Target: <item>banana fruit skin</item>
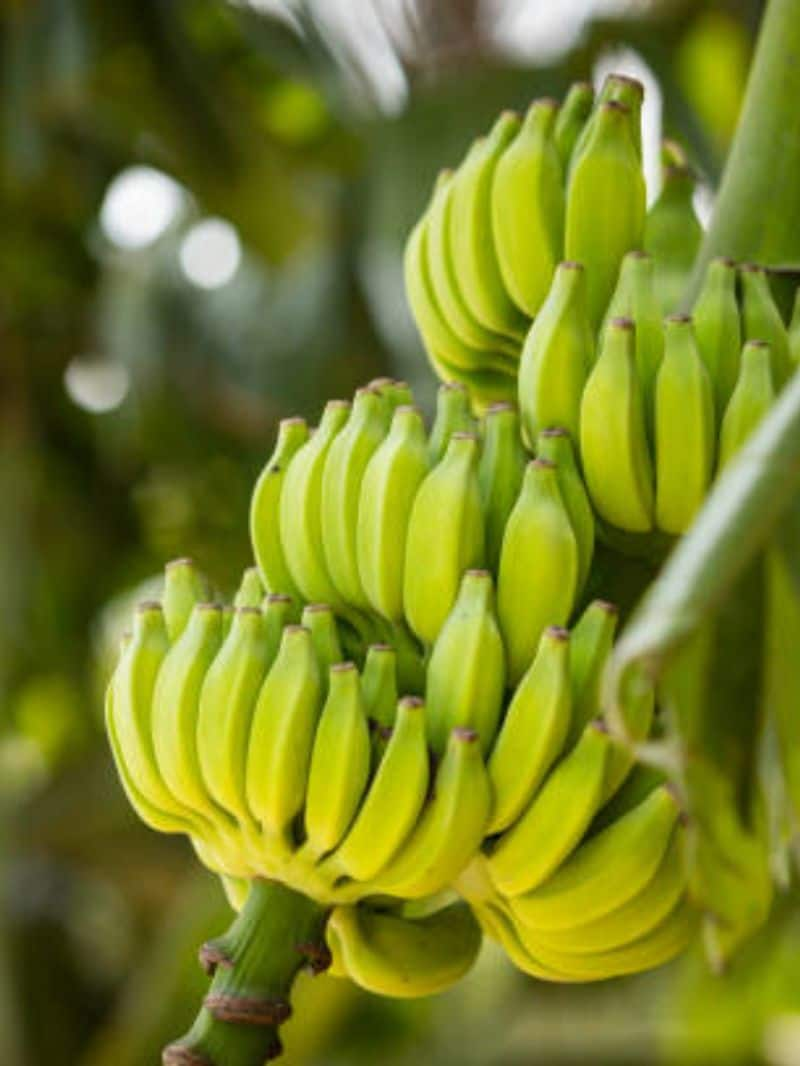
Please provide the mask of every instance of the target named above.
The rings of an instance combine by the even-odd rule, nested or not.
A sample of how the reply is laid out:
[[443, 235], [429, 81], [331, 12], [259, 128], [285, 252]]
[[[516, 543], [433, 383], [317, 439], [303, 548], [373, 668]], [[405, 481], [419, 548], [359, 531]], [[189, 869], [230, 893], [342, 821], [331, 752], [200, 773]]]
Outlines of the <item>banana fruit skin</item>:
[[556, 117], [554, 132], [554, 139], [564, 171], [568, 169], [574, 148], [591, 112], [594, 101], [594, 90], [591, 82], [576, 82], [571, 87]]
[[693, 197], [696, 183], [694, 174], [681, 147], [673, 141], [665, 141], [662, 147], [663, 184], [661, 192], [647, 213], [644, 237], [644, 247], [655, 259], [656, 284], [663, 314], [673, 313], [679, 305], [703, 236], [703, 229], [694, 210]]
[[537, 457], [555, 464], [558, 487], [576, 539], [579, 566], [578, 587], [582, 590], [588, 577], [594, 553], [595, 539], [595, 520], [584, 483], [577, 466], [574, 446], [568, 432], [559, 426], [541, 431], [537, 440]]
[[739, 373], [742, 342], [740, 318], [736, 292], [736, 265], [731, 259], [718, 258], [709, 263], [702, 287], [692, 310], [695, 337], [698, 348], [714, 387], [715, 406], [717, 418], [721, 419], [735, 386]]
[[474, 433], [477, 427], [471, 413], [469, 392], [464, 385], [454, 381], [445, 381], [439, 388], [437, 393], [436, 412], [428, 443], [428, 450], [431, 467], [439, 463], [444, 456], [454, 432]]
[[162, 602], [163, 614], [169, 640], [174, 643], [183, 632], [196, 605], [207, 600], [207, 587], [189, 558], [181, 558], [166, 564]]
[[793, 364], [790, 352], [788, 332], [772, 296], [766, 273], [762, 267], [752, 264], [743, 264], [739, 273], [743, 294], [743, 308], [744, 340], [749, 341], [758, 340], [765, 341], [770, 347], [772, 374], [776, 392], [781, 389], [792, 373]]
[[719, 443], [719, 467], [723, 468], [742, 446], [772, 405], [776, 392], [774, 381], [770, 345], [763, 341], [748, 341], [742, 351], [740, 373], [722, 420]]

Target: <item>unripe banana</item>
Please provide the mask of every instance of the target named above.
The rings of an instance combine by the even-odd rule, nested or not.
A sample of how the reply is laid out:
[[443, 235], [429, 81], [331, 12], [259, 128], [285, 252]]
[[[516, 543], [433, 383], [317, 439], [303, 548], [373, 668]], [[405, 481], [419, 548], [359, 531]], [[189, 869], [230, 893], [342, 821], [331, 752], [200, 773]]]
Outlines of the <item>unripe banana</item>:
[[607, 313], [606, 322], [621, 317], [630, 319], [635, 325], [636, 366], [642, 390], [646, 421], [651, 435], [653, 427], [652, 405], [656, 378], [664, 354], [664, 329], [655, 280], [654, 258], [644, 252], [635, 250], [626, 254], [622, 262], [618, 282]]
[[[265, 590], [261, 580], [260, 573], [257, 567], [250, 567], [243, 572], [242, 579], [233, 600], [233, 608], [250, 607], [260, 607], [265, 597]], [[275, 594], [289, 599], [285, 594]]]
[[407, 838], [416, 824], [425, 802], [429, 781], [429, 756], [426, 741], [425, 711], [422, 700], [407, 696], [398, 704], [395, 724], [384, 754], [353, 824], [343, 841], [323, 867], [323, 872], [364, 881], [374, 878], [385, 868]]
[[[516, 393], [516, 373], [507, 369], [479, 369], [466, 370], [458, 367], [436, 353], [428, 350], [429, 360], [440, 380], [447, 382], [457, 382], [467, 387], [471, 401], [476, 411], [480, 413], [493, 403], [514, 401]], [[515, 343], [519, 350], [520, 341]], [[481, 361], [486, 362], [482, 353]]]
[[745, 341], [758, 340], [767, 342], [770, 346], [772, 373], [775, 389], [778, 393], [793, 371], [788, 334], [780, 313], [772, 296], [766, 272], [759, 266], [752, 264], [743, 264], [740, 269], [742, 288], [742, 311]]
[[504, 895], [514, 897], [529, 892], [549, 878], [581, 840], [602, 803], [610, 742], [608, 735], [597, 723], [591, 722], [585, 729], [578, 744], [550, 773], [523, 815], [498, 841], [487, 862], [488, 871], [496, 889]]
[[263, 610], [265, 633], [265, 670], [270, 669], [277, 655], [282, 640], [284, 627], [293, 621], [293, 602], [290, 596], [282, 594], [269, 594], [263, 601]]
[[334, 974], [349, 976], [357, 984], [373, 993], [396, 998], [410, 998], [435, 994], [443, 991], [462, 977], [472, 966], [481, 945], [481, 931], [468, 906], [462, 903], [456, 903], [421, 918], [409, 918], [363, 906], [334, 908], [326, 926], [326, 938], [332, 953]]
[[486, 527], [486, 557], [489, 566], [493, 571], [497, 570], [506, 523], [519, 493], [525, 466], [526, 454], [521, 442], [519, 417], [515, 409], [509, 404], [495, 404], [487, 410], [484, 421], [484, 438], [478, 474], [478, 480]]
[[579, 577], [579, 561], [577, 543], [558, 485], [555, 465], [546, 460], [537, 459], [528, 464], [519, 497], [508, 521], [502, 547], [498, 580], [498, 615], [506, 649], [508, 682], [512, 685], [517, 683], [532, 661], [542, 633], [547, 626], [566, 624], [575, 602]]
[[665, 141], [662, 149], [663, 183], [661, 193], [647, 213], [644, 236], [644, 247], [655, 259], [656, 290], [660, 299], [662, 313], [667, 314], [674, 312], [680, 303], [703, 235], [703, 230], [694, 209], [693, 198], [696, 181], [682, 148], [674, 142]]
[[314, 856], [321, 857], [334, 849], [343, 838], [355, 816], [368, 781], [370, 766], [370, 743], [358, 672], [352, 663], [347, 662], [331, 666], [328, 693], [318, 725], [312, 754], [305, 811], [306, 846]]
[[712, 477], [716, 443], [713, 394], [708, 374], [695, 344], [691, 319], [683, 314], [666, 318], [665, 354], [656, 382], [655, 411], [656, 519], [658, 528], [672, 534], [681, 534], [687, 530], [704, 500]]
[[476, 436], [456, 432], [451, 437], [445, 456], [424, 479], [415, 498], [408, 526], [404, 572], [404, 611], [409, 624], [416, 635], [426, 643], [433, 643], [454, 603], [464, 570], [482, 565], [484, 557], [484, 532], [477, 472], [479, 446]]
[[367, 388], [375, 388], [386, 401], [389, 421], [398, 407], [404, 407], [413, 406], [414, 400], [413, 393], [407, 382], [389, 378], [378, 378], [367, 384]]
[[431, 895], [451, 885], [479, 848], [491, 809], [491, 789], [483, 762], [477, 732], [458, 727], [451, 733], [445, 755], [438, 768], [432, 796], [411, 836], [385, 872], [375, 880], [375, 892], [410, 899], [416, 899]]
[[487, 836], [506, 830], [524, 810], [562, 749], [570, 727], [572, 708], [569, 666], [570, 660], [570, 636], [567, 630], [557, 627], [549, 627], [543, 632], [535, 658], [514, 693], [491, 753], [488, 768], [494, 800]]
[[311, 755], [320, 708], [322, 689], [321, 679], [310, 632], [302, 626], [288, 625], [284, 630], [278, 654], [261, 687], [253, 715], [246, 761], [246, 791], [249, 810], [268, 836], [286, 841], [293, 821], [302, 810], [306, 794]]
[[475, 433], [476, 425], [471, 413], [469, 392], [464, 385], [453, 381], [447, 381], [440, 385], [437, 394], [436, 412], [428, 443], [429, 454], [431, 465], [435, 465], [444, 457], [453, 434], [457, 432]]
[[[629, 131], [638, 159], [642, 158], [641, 114], [644, 97], [644, 87], [638, 80], [622, 74], [612, 73], [606, 77], [596, 98], [593, 117], [602, 105], [610, 103], [621, 104], [629, 110]], [[585, 121], [572, 155], [572, 163], [576, 162], [585, 148], [592, 130], [591, 121]]]
[[322, 540], [327, 570], [343, 602], [361, 608], [369, 607], [369, 602], [362, 586], [359, 572], [357, 538], [359, 503], [364, 473], [370, 460], [386, 436], [388, 411], [386, 402], [377, 390], [359, 389], [356, 394], [348, 423], [331, 444], [324, 466], [321, 497]]
[[310, 439], [295, 454], [286, 473], [280, 501], [280, 538], [289, 571], [302, 596], [306, 601], [338, 605], [339, 598], [328, 573], [323, 544], [321, 507], [323, 472], [331, 444], [347, 421], [350, 410], [348, 401], [328, 401], [319, 425]]
[[574, 447], [567, 430], [557, 427], [541, 431], [537, 440], [537, 457], [549, 461], [555, 465], [558, 485], [576, 540], [579, 567], [578, 588], [582, 589], [588, 576], [594, 552], [595, 534], [595, 521], [583, 481], [577, 467]]
[[172, 561], [166, 565], [162, 601], [162, 605], [167, 632], [170, 642], [174, 643], [181, 635], [196, 605], [207, 599], [207, 589], [204, 581], [191, 560], [184, 558]]
[[564, 172], [567, 172], [574, 148], [591, 112], [594, 101], [594, 87], [588, 82], [577, 82], [572, 84], [557, 115], [554, 132], [554, 139]]
[[513, 140], [504, 151], [496, 166], [491, 191], [491, 219], [498, 264], [505, 287], [518, 308], [531, 317], [536, 316], [546, 296], [556, 264], [560, 260], [563, 235], [564, 200], [562, 167], [553, 134], [558, 105], [554, 100], [542, 99], [532, 104]]
[[303, 610], [301, 623], [310, 632], [315, 653], [323, 681], [323, 688], [327, 683], [328, 673], [331, 666], [344, 660], [334, 613], [331, 607], [326, 604], [309, 604]]
[[251, 722], [259, 690], [269, 665], [267, 628], [263, 614], [259, 609], [246, 607], [235, 610], [230, 630], [207, 673], [201, 690], [197, 726], [197, 749], [200, 768], [207, 789], [214, 801], [244, 824], [252, 822], [246, 795], [246, 764]]
[[628, 902], [653, 878], [671, 842], [679, 814], [678, 805], [670, 789], [664, 785], [656, 789], [638, 806], [584, 843], [550, 879], [525, 895], [518, 895], [511, 902], [512, 910], [519, 921], [533, 929], [560, 930], [572, 927], [577, 920], [591, 921]]
[[738, 377], [742, 344], [740, 319], [736, 291], [736, 267], [731, 259], [719, 258], [712, 261], [707, 267], [702, 287], [692, 310], [695, 337], [700, 354], [704, 362], [713, 386], [717, 419], [721, 419], [734, 388]]
[[505, 683], [504, 648], [494, 611], [494, 594], [491, 574], [484, 570], [468, 570], [463, 577], [456, 601], [437, 637], [428, 662], [426, 695], [430, 744], [435, 753], [442, 754], [454, 727], [466, 727], [478, 733], [483, 753], [490, 749], [500, 715]]
[[768, 411], [775, 398], [770, 347], [764, 341], [748, 341], [742, 351], [740, 373], [732, 395], [724, 414], [719, 435], [719, 469], [723, 468], [741, 447]]
[[789, 337], [789, 346], [791, 362], [795, 371], [800, 364], [800, 287], [796, 290], [792, 315], [788, 331]]
[[291, 595], [296, 600], [300, 599], [298, 588], [288, 566], [280, 526], [281, 498], [286, 480], [286, 473], [292, 459], [308, 440], [308, 427], [302, 417], [281, 420], [275, 449], [255, 485], [250, 505], [250, 534], [255, 558], [264, 581], [269, 591]]
[[599, 356], [586, 384], [581, 407], [581, 455], [587, 487], [597, 512], [612, 525], [633, 532], [646, 532], [652, 528], [654, 504], [651, 461], [647, 442], [641, 389], [636, 368], [634, 351], [635, 339], [633, 322], [624, 318], [611, 320], [605, 333]]
[[518, 399], [526, 441], [532, 448], [538, 434], [542, 429], [561, 425], [577, 439], [578, 433], [581, 396], [593, 360], [594, 344], [588, 313], [586, 272], [580, 263], [564, 262], [558, 266], [547, 297], [526, 338], [520, 363], [518, 382]]
[[362, 589], [371, 606], [391, 622], [403, 621], [403, 580], [407, 529], [414, 498], [429, 469], [428, 452], [425, 428], [421, 414], [416, 408], [403, 406], [396, 409], [389, 434], [373, 454], [365, 469], [361, 483], [357, 519], [356, 556]]
[[381, 729], [390, 730], [394, 724], [398, 699], [397, 680], [397, 655], [395, 649], [387, 644], [376, 644], [368, 648], [361, 677], [361, 688], [365, 711], [369, 723]]
[[625, 105], [612, 101], [599, 105], [588, 124], [586, 142], [572, 166], [567, 191], [565, 237], [565, 258], [584, 264], [587, 275], [589, 316], [596, 327], [601, 322], [615, 285], [622, 258], [627, 251], [641, 246], [645, 216], [645, 186], [640, 162], [631, 134], [631, 113]]
[[571, 631], [569, 664], [572, 700], [572, 721], [568, 743], [570, 747], [577, 741], [588, 723], [599, 714], [601, 686], [604, 669], [611, 651], [618, 620], [618, 610], [613, 604], [597, 599], [589, 605]]
[[506, 290], [500, 268], [492, 230], [492, 187], [498, 162], [520, 128], [519, 116], [505, 111], [497, 120], [488, 136], [475, 142], [453, 178], [453, 195], [450, 218], [450, 237], [453, 259], [456, 264], [465, 301], [479, 322], [492, 331], [517, 339], [521, 337], [526, 327], [526, 318], [513, 303]]

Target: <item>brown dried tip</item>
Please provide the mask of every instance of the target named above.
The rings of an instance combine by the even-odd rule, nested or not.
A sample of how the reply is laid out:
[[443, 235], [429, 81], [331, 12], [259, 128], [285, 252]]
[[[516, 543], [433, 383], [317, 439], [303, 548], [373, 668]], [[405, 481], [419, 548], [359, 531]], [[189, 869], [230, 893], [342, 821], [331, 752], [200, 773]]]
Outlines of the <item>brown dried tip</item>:
[[614, 100], [610, 100], [600, 104], [600, 109], [609, 112], [618, 112], [626, 115], [630, 113], [630, 108], [625, 104], [619, 101]]
[[368, 651], [385, 652], [394, 652], [394, 648], [390, 644], [384, 643], [375, 643], [368, 646]]
[[467, 391], [466, 386], [459, 382], [453, 381], [446, 381], [441, 384], [438, 391]]
[[720, 256], [713, 259], [712, 260], [713, 263], [718, 263], [730, 268], [735, 267], [736, 263], [735, 260], [727, 256]]
[[689, 324], [692, 323], [692, 316], [686, 313], [678, 312], [669, 314], [665, 318], [665, 323]]
[[536, 469], [555, 469], [556, 464], [550, 460], [545, 458], [535, 458], [529, 462], [528, 467]]
[[484, 568], [472, 568], [465, 571], [465, 576], [482, 579], [487, 578], [491, 578], [491, 572]]
[[596, 732], [608, 735], [610, 731], [607, 724], [603, 718], [594, 718], [589, 724]]
[[565, 270], [569, 270], [584, 271], [584, 265], [578, 261], [572, 260], [566, 260], [559, 263], [559, 268]]
[[553, 639], [560, 642], [567, 642], [570, 638], [570, 633], [567, 628], [559, 626], [551, 626], [546, 629], [547, 634]]
[[176, 567], [190, 566], [194, 566], [193, 560], [189, 557], [180, 557], [166, 563], [165, 570], [169, 570]]
[[770, 347], [769, 342], [761, 339], [752, 339], [745, 342], [745, 347], [753, 347], [761, 349]]
[[176, 1042], [166, 1047], [162, 1053], [162, 1066], [216, 1066], [211, 1060], [180, 1042]]
[[335, 409], [349, 409], [351, 405], [351, 401], [344, 399], [334, 399], [326, 402], [326, 407], [331, 407]]
[[597, 599], [599, 600], [594, 601], [597, 607], [610, 615], [616, 616], [619, 612], [618, 606], [608, 600]]
[[323, 942], [319, 943], [313, 942], [305, 942], [300, 944], [296, 945], [296, 950], [307, 960], [309, 969], [312, 975], [316, 976], [324, 972], [329, 969], [332, 963], [332, 955], [327, 945]]
[[465, 727], [458, 726], [453, 729], [452, 732], [453, 737], [462, 742], [471, 744], [476, 742], [479, 738], [479, 734], [475, 730]]
[[266, 603], [292, 603], [292, 597], [286, 594], [278, 593], [271, 593], [266, 596]]
[[306, 424], [306, 420], [300, 416], [292, 416], [282, 419], [279, 423], [281, 427], [286, 427], [296, 425], [304, 426]]
[[632, 331], [636, 328], [633, 320], [627, 317], [622, 316], [618, 317], [615, 317], [611, 319], [610, 325], [617, 329], [628, 331]]
[[395, 413], [403, 412], [404, 413], [410, 413], [421, 414], [419, 407], [413, 404], [404, 404], [399, 406], [395, 409]]
[[492, 415], [516, 410], [515, 405], [506, 401], [501, 401], [489, 405], [486, 410], [486, 418]]
[[535, 103], [544, 107], [555, 110], [558, 110], [560, 106], [559, 102], [556, 98], [546, 96], [536, 100]]
[[330, 673], [345, 673], [356, 670], [355, 664], [351, 661], [347, 661], [334, 664], [330, 667]]
[[291, 623], [293, 624], [287, 624], [284, 628], [284, 633], [298, 633], [296, 632], [310, 633], [307, 627], [301, 624]]
[[260, 608], [254, 606], [246, 605], [244, 606], [234, 607], [234, 614], [240, 616], [254, 615], [261, 616], [262, 612]]
[[369, 389], [380, 389], [394, 384], [394, 379], [385, 376], [375, 378], [368, 382], [366, 388]]
[[195, 608], [196, 610], [214, 612], [222, 612], [222, 604], [215, 602], [203, 602], [197, 604]]
[[759, 265], [755, 263], [751, 262], [745, 262], [740, 265], [740, 269], [742, 272], [753, 273], [758, 273], [763, 272], [763, 268]]
[[332, 613], [332, 609], [329, 604], [321, 603], [313, 603], [307, 605], [304, 609], [304, 613]]
[[398, 706], [408, 709], [419, 709], [424, 707], [424, 701], [422, 698], [415, 696], [403, 696], [398, 702]]
[[216, 1020], [225, 1022], [261, 1026], [278, 1026], [287, 1021], [292, 1012], [288, 1002], [278, 999], [230, 996], [211, 992], [204, 998], [204, 1006]]
[[627, 258], [639, 260], [646, 260], [651, 258], [650, 254], [642, 249], [634, 249], [625, 254]]
[[146, 613], [150, 611], [162, 611], [162, 604], [156, 600], [146, 600], [139, 602], [136, 606], [136, 613]]
[[516, 109], [507, 108], [502, 111], [500, 117], [505, 119], [509, 118], [518, 119], [520, 118], [520, 114]]
[[609, 81], [626, 84], [636, 89], [639, 94], [643, 96], [644, 94], [644, 87], [641, 81], [631, 76], [619, 73], [616, 73], [609, 75]]
[[469, 440], [477, 442], [478, 438], [476, 434], [466, 431], [457, 431], [451, 434], [451, 440]]
[[213, 942], [209, 942], [202, 945], [198, 952], [198, 957], [201, 967], [208, 976], [213, 976], [218, 967], [229, 968], [233, 967], [233, 960], [221, 950], [219, 946]]
[[553, 427], [549, 427], [541, 430], [539, 436], [547, 438], [557, 438], [569, 436], [569, 432], [562, 427], [555, 426]]

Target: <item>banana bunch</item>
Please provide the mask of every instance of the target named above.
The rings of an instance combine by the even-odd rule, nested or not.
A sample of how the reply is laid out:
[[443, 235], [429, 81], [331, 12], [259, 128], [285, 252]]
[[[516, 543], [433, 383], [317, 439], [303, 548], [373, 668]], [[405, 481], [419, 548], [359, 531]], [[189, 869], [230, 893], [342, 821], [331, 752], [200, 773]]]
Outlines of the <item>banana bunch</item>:
[[[372, 990], [390, 995], [423, 995], [446, 987], [470, 968], [484, 932], [500, 940], [519, 964], [558, 980], [592, 980], [657, 964], [681, 949], [688, 935], [679, 852], [676, 803], [662, 786], [631, 808], [620, 802], [632, 763], [599, 720], [599, 687], [617, 623], [614, 607], [595, 601], [572, 629], [546, 624], [517, 680], [509, 673], [501, 629], [501, 603], [488, 570], [467, 569], [426, 662], [421, 695], [404, 695], [393, 646], [372, 644], [358, 664], [344, 658], [342, 635], [348, 627], [327, 605], [306, 606], [298, 623], [288, 595], [266, 592], [255, 569], [246, 572], [231, 609], [207, 602], [208, 588], [189, 561], [181, 560], [167, 567], [162, 600], [140, 604], [107, 693], [106, 727], [122, 784], [140, 817], [155, 830], [188, 835], [201, 861], [222, 877], [232, 902], [240, 907], [252, 879], [276, 880], [331, 908], [327, 937], [335, 968]], [[556, 467], [538, 459], [525, 472], [536, 493], [556, 493]], [[637, 718], [640, 739], [649, 734], [654, 708], [650, 697]]]
[[495, 642], [510, 683], [516, 683], [528, 665], [546, 626], [568, 624], [588, 576], [594, 547], [594, 520], [567, 432], [548, 427], [535, 439], [536, 459], [523, 447], [518, 414], [509, 403], [492, 404], [478, 422], [471, 413], [467, 389], [456, 381], [440, 386], [435, 421], [429, 433], [406, 385], [383, 378], [357, 391], [352, 403], [329, 402], [313, 435], [299, 418], [282, 422], [275, 447], [254, 490], [251, 512], [251, 539], [262, 580], [271, 593], [290, 596], [296, 602], [329, 604], [342, 626], [344, 647], [357, 659], [371, 644], [385, 643], [395, 647], [403, 690], [421, 691], [426, 655], [436, 655], [446, 632], [459, 634], [455, 628], [485, 610], [486, 589], [479, 581], [461, 587], [466, 570], [487, 568], [496, 578], [497, 614]]

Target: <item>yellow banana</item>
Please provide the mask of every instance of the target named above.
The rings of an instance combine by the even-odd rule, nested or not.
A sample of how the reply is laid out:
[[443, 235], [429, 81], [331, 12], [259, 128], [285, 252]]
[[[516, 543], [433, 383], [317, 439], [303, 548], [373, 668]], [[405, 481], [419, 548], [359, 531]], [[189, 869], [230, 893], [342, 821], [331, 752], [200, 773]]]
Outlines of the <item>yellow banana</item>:
[[591, 112], [594, 101], [594, 90], [590, 82], [577, 82], [572, 84], [562, 105], [557, 114], [554, 132], [554, 139], [564, 172], [567, 172], [574, 148]]
[[572, 721], [568, 743], [570, 747], [577, 742], [586, 725], [600, 713], [600, 696], [603, 672], [612, 648], [618, 619], [617, 607], [607, 601], [597, 600], [590, 603], [571, 631], [569, 667], [572, 699]]
[[515, 690], [489, 758], [488, 769], [494, 800], [487, 835], [493, 835], [503, 831], [513, 824], [528, 804], [563, 747], [570, 728], [572, 709], [569, 669], [570, 659], [570, 636], [568, 630], [550, 626], [542, 633], [535, 659]]
[[429, 454], [431, 465], [435, 465], [444, 457], [453, 434], [457, 432], [475, 433], [476, 425], [471, 413], [469, 392], [463, 384], [453, 381], [447, 381], [440, 385], [437, 394], [436, 412], [428, 443]]
[[744, 328], [744, 339], [748, 341], [759, 340], [767, 342], [770, 347], [772, 377], [777, 393], [792, 373], [793, 367], [790, 353], [788, 332], [772, 296], [767, 275], [762, 267], [752, 264], [744, 264], [739, 268], [742, 287], [742, 313]]
[[491, 220], [498, 265], [505, 287], [518, 308], [532, 318], [536, 316], [546, 296], [556, 265], [560, 258], [563, 235], [564, 200], [562, 167], [553, 134], [558, 105], [554, 100], [542, 99], [532, 104], [512, 142], [508, 145], [496, 164], [491, 190]]
[[171, 643], [177, 641], [189, 620], [195, 606], [207, 598], [206, 584], [196, 569], [192, 560], [184, 558], [175, 560], [167, 564], [165, 571], [164, 588], [162, 598], [162, 605], [168, 637]]
[[511, 404], [495, 404], [488, 408], [484, 421], [484, 438], [478, 473], [478, 480], [486, 528], [486, 557], [488, 565], [493, 571], [497, 570], [506, 523], [519, 493], [524, 471], [526, 454], [521, 442], [519, 416]]
[[577, 543], [558, 485], [556, 467], [546, 459], [535, 459], [527, 466], [518, 500], [509, 518], [502, 546], [499, 569], [497, 598], [500, 627], [506, 648], [508, 682], [512, 685], [517, 683], [532, 661], [542, 633], [548, 625], [566, 625], [575, 602], [579, 577], [579, 561]]
[[595, 536], [595, 520], [583, 481], [577, 467], [573, 443], [565, 429], [557, 427], [541, 431], [537, 440], [537, 457], [549, 461], [555, 465], [559, 490], [576, 540], [579, 567], [578, 588], [583, 589], [589, 573], [594, 552]]
[[578, 436], [581, 396], [593, 360], [594, 344], [588, 313], [586, 273], [582, 265], [576, 262], [564, 262], [558, 266], [546, 299], [526, 338], [521, 358], [518, 381], [518, 399], [526, 442], [533, 448], [539, 431], [556, 425], [567, 429], [577, 441]]
[[684, 315], [668, 316], [665, 325], [665, 355], [656, 380], [655, 401], [655, 441], [656, 523], [659, 528], [671, 534], [681, 534], [687, 530], [704, 500], [711, 480], [715, 457], [714, 399], [708, 374], [695, 344], [691, 319]]
[[484, 570], [468, 570], [463, 577], [456, 601], [436, 639], [428, 661], [426, 696], [430, 744], [435, 753], [442, 755], [454, 726], [466, 727], [478, 733], [481, 749], [485, 753], [492, 743], [500, 715], [505, 684], [504, 649], [494, 610], [494, 592], [491, 574]]
[[772, 405], [775, 395], [770, 348], [765, 341], [748, 341], [742, 351], [740, 373], [734, 390], [723, 417], [719, 436], [719, 469], [723, 468], [742, 446]]
[[712, 261], [707, 268], [702, 287], [692, 310], [695, 337], [698, 349], [708, 372], [713, 386], [717, 419], [721, 419], [736, 383], [739, 372], [742, 343], [740, 318], [736, 292], [736, 267], [731, 259], [719, 258]]
[[630, 319], [612, 319], [606, 330], [598, 359], [588, 379], [582, 400], [580, 434], [582, 463], [588, 490], [597, 512], [612, 525], [631, 532], [646, 532], [652, 528], [654, 503], [651, 462], [646, 435], [641, 387], [636, 370], [634, 348], [634, 327]]
[[433, 643], [454, 603], [464, 570], [482, 565], [484, 558], [484, 531], [477, 472], [479, 446], [476, 436], [456, 432], [451, 437], [445, 456], [431, 471], [422, 483], [415, 497], [408, 526], [404, 572], [404, 611], [411, 629], [424, 643]]

